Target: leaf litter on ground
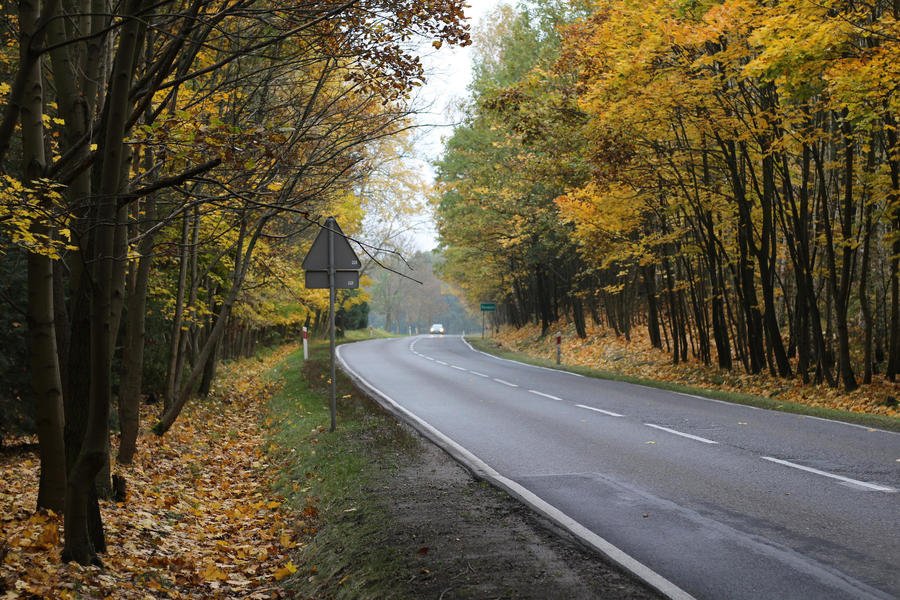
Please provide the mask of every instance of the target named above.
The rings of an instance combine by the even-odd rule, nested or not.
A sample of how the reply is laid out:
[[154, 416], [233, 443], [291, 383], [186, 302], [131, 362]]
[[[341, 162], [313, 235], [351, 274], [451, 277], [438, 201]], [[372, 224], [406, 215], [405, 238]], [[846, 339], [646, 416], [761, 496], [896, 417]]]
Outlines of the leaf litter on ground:
[[[824, 385], [804, 384], [800, 378], [786, 379], [772, 376], [765, 372], [753, 375], [746, 374], [738, 362], [731, 371], [723, 370], [692, 357], [675, 366], [670, 353], [654, 348], [645, 329], [637, 327], [630, 332], [630, 341], [603, 326], [588, 324], [586, 339], [580, 339], [575, 333], [573, 324], [560, 322], [551, 326], [550, 332], [563, 332], [561, 350], [564, 364], [582, 366], [627, 376], [706, 389], [740, 393], [815, 407], [894, 417], [900, 416], [896, 401], [900, 386], [877, 374], [872, 383], [864, 385], [851, 393]], [[532, 324], [521, 328], [503, 327], [493, 340], [508, 350], [551, 361], [556, 359], [555, 336], [541, 336], [541, 326]]]
[[297, 570], [289, 554], [301, 543], [302, 515], [293, 514], [271, 490], [277, 467], [269, 462], [265, 451], [264, 418], [267, 402], [277, 384], [264, 375], [296, 348], [288, 345], [259, 358], [245, 359], [228, 364], [208, 399], [192, 401], [174, 427], [161, 439], [149, 430], [158, 407], [142, 406], [142, 429], [134, 464], [127, 466], [115, 465], [113, 470], [127, 478], [126, 502], [100, 501], [109, 551], [102, 556], [103, 568], [60, 562], [62, 517], [47, 511], [35, 512], [39, 464], [36, 451], [8, 452], [0, 456], [0, 598], [184, 598], [280, 598], [286, 595], [278, 581]]

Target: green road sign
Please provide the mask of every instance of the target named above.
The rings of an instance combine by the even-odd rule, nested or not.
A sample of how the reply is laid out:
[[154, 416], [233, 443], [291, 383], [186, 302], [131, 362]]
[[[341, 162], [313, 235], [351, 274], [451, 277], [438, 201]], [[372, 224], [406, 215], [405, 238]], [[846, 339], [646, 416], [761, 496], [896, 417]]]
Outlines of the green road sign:
[[481, 311], [486, 312], [491, 312], [496, 311], [496, 303], [491, 302], [487, 302], [485, 303], [481, 303], [480, 306]]

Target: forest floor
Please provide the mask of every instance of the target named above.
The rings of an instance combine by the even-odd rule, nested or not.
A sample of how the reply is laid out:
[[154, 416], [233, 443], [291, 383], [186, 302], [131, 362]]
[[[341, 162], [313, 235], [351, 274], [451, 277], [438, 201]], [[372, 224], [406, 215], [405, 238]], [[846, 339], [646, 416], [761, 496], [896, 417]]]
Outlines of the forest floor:
[[284, 597], [279, 581], [294, 571], [290, 553], [296, 549], [301, 534], [292, 511], [283, 506], [283, 498], [273, 494], [271, 485], [278, 472], [267, 454], [262, 416], [276, 383], [262, 376], [293, 350], [287, 346], [256, 358], [223, 365], [211, 397], [204, 401], [191, 401], [166, 436], [158, 437], [148, 430], [160, 406], [143, 406], [142, 429], [134, 464], [126, 467], [114, 465], [114, 472], [124, 475], [128, 484], [126, 502], [100, 501], [109, 551], [101, 556], [105, 568], [60, 563], [62, 517], [49, 512], [35, 512], [39, 459], [31, 445], [9, 446], [0, 457], [0, 598], [252, 598]]
[[283, 347], [254, 358], [224, 364], [211, 398], [190, 403], [172, 429], [160, 439], [148, 431], [158, 407], [145, 407], [138, 454], [133, 465], [113, 469], [127, 477], [128, 495], [125, 502], [102, 501], [101, 506], [109, 548], [102, 568], [60, 563], [61, 518], [49, 512], [35, 512], [38, 460], [34, 440], [17, 440], [0, 454], [0, 598], [409, 598], [544, 598], [548, 597], [638, 599], [659, 598], [655, 593], [561, 533], [510, 497], [473, 477], [443, 453], [361, 395], [340, 375], [337, 432], [329, 433], [327, 358], [324, 344], [313, 344], [311, 360], [303, 362], [297, 346]]
[[624, 380], [659, 387], [703, 392], [712, 397], [774, 409], [845, 420], [871, 426], [900, 430], [900, 410], [897, 403], [900, 398], [900, 384], [889, 381], [877, 374], [872, 382], [850, 393], [824, 385], [803, 384], [799, 377], [792, 379], [777, 378], [767, 373], [752, 375], [745, 374], [739, 363], [730, 372], [691, 359], [678, 365], [673, 364], [671, 353], [653, 348], [644, 328], [632, 330], [630, 341], [608, 329], [589, 325], [586, 339], [578, 339], [572, 324], [557, 323], [549, 329], [554, 334], [541, 337], [540, 325], [530, 325], [519, 329], [504, 327], [484, 342], [471, 336], [471, 341], [488, 351], [508, 353], [508, 357], [534, 361], [554, 367], [556, 358], [555, 332], [562, 332], [561, 354], [563, 366], [597, 377]]

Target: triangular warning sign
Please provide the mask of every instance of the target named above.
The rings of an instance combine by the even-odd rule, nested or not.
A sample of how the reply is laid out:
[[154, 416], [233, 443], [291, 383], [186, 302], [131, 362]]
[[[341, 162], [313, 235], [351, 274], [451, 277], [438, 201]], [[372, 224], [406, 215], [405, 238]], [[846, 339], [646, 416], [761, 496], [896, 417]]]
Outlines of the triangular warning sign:
[[359, 260], [342, 231], [333, 217], [328, 217], [305, 258], [302, 264], [303, 269], [309, 271], [324, 271], [329, 269], [328, 258], [328, 240], [330, 232], [334, 232], [334, 263], [333, 268], [337, 270], [359, 270], [361, 265]]

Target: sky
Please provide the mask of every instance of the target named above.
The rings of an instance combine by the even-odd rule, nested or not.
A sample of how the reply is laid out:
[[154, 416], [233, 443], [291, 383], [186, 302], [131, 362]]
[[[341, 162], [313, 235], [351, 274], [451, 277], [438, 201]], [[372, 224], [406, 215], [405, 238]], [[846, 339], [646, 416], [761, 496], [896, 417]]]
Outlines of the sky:
[[[415, 101], [422, 108], [417, 120], [420, 127], [415, 136], [416, 157], [412, 160], [428, 182], [433, 181], [434, 173], [430, 163], [441, 156], [443, 145], [442, 140], [451, 134], [455, 119], [459, 117], [457, 106], [467, 95], [467, 89], [472, 77], [473, 46], [462, 48], [444, 46], [438, 50], [433, 50], [430, 41], [423, 45], [422, 61], [427, 73], [427, 84], [422, 87]], [[483, 18], [505, 0], [469, 0], [465, 13], [469, 19], [473, 31], [477, 29]], [[414, 239], [420, 250], [431, 250], [437, 246], [436, 233], [429, 215], [415, 216], [416, 222], [424, 221], [428, 224], [416, 228]]]

